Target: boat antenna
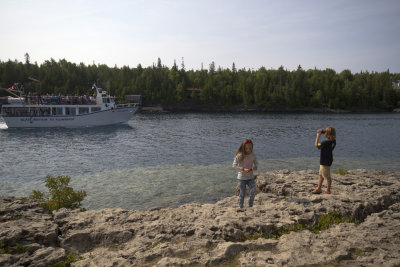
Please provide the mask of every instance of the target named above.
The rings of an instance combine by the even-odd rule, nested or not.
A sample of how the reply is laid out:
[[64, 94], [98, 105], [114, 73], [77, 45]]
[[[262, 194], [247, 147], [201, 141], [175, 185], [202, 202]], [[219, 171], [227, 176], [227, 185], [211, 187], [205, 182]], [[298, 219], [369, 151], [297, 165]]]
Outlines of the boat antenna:
[[32, 77], [28, 77], [28, 81], [29, 79], [30, 81], [40, 83], [40, 81]]

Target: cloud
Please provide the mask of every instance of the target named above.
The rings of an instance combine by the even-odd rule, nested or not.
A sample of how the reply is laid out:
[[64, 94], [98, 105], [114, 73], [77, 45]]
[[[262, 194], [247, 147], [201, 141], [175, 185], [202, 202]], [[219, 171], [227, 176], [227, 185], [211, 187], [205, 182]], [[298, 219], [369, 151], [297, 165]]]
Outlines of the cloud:
[[289, 69], [296, 69], [299, 64], [306, 67], [330, 66], [338, 70], [349, 68], [353, 71], [364, 69], [379, 71], [385, 70], [387, 66], [400, 73], [399, 52], [395, 45], [400, 41], [400, 21], [398, 17], [400, 6], [398, 1], [387, 0], [383, 3], [374, 1], [314, 1], [263, 1], [259, 0], [241, 1], [237, 0], [205, 1], [162, 0], [146, 1], [67, 1], [13, 1], [5, 0], [0, 3], [0, 7], [4, 15], [0, 19], [0, 34], [5, 42], [0, 42], [0, 60], [15, 59], [23, 60], [23, 56], [27, 51], [31, 56], [31, 60], [41, 62], [50, 58], [64, 58], [71, 61], [90, 63], [94, 61], [112, 66], [137, 65], [149, 66], [160, 57], [165, 64], [172, 66], [174, 59], [179, 62], [184, 58], [187, 69], [199, 69], [202, 63], [207, 66], [213, 61], [219, 66], [230, 68], [234, 61], [239, 68], [257, 68], [261, 66], [276, 68], [283, 65]]

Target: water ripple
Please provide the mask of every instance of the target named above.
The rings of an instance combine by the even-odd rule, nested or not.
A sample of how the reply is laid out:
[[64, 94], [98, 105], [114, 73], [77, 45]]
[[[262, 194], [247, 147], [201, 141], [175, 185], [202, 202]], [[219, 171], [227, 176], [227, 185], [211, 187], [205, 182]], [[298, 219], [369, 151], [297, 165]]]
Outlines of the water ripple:
[[248, 137], [253, 139], [257, 156], [265, 165], [262, 170], [281, 168], [292, 169], [318, 168], [318, 150], [314, 148], [315, 130], [329, 125], [336, 126], [338, 145], [334, 152], [335, 164], [349, 169], [358, 168], [377, 168], [391, 170], [399, 170], [400, 147], [397, 143], [397, 137], [400, 130], [400, 114], [276, 114], [256, 113], [234, 114], [169, 113], [165, 114], [137, 114], [128, 125], [74, 129], [8, 129], [0, 118], [0, 195], [27, 195], [34, 189], [43, 189], [46, 175], [69, 175], [77, 187], [89, 193], [84, 205], [91, 208], [116, 207], [140, 209], [155, 206], [173, 206], [189, 201], [214, 201], [222, 196], [231, 195], [235, 183], [234, 174], [230, 167], [234, 154], [242, 139]]

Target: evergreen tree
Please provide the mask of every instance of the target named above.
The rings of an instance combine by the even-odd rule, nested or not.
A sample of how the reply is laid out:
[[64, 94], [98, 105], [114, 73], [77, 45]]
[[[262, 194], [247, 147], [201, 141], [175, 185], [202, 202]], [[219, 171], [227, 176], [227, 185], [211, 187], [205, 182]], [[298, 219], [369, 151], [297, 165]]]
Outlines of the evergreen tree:
[[[12, 61], [0, 62], [0, 86], [7, 89], [15, 83], [23, 84], [26, 92], [39, 92], [43, 94], [84, 94], [93, 93], [90, 88], [93, 83], [108, 90], [119, 99], [123, 99], [125, 94], [142, 94], [144, 104], [172, 104], [188, 102], [202, 104], [213, 104], [223, 106], [242, 105], [257, 105], [263, 107], [277, 108], [292, 107], [314, 107], [318, 108], [326, 106], [337, 109], [377, 108], [382, 109], [391, 109], [400, 106], [400, 90], [393, 90], [392, 81], [400, 79], [400, 74], [387, 71], [381, 73], [369, 72], [352, 73], [348, 70], [337, 73], [332, 69], [319, 70], [315, 68], [306, 71], [299, 65], [295, 71], [286, 71], [282, 65], [276, 70], [262, 67], [257, 70], [236, 69], [234, 62], [231, 69], [216, 68], [214, 60], [210, 64], [208, 70], [204, 69], [186, 71], [183, 57], [180, 70], [175, 61], [171, 69], [163, 66], [159, 57], [156, 65], [145, 68], [140, 64], [133, 68], [126, 66], [119, 68], [115, 66], [111, 68], [104, 64], [90, 65], [72, 63], [62, 59], [57, 62], [53, 59], [47, 60], [40, 65], [31, 63], [30, 55], [25, 52], [25, 62]], [[200, 93], [194, 91], [188, 96], [188, 87], [200, 89]], [[0, 96], [8, 95], [6, 91], [2, 90]]]

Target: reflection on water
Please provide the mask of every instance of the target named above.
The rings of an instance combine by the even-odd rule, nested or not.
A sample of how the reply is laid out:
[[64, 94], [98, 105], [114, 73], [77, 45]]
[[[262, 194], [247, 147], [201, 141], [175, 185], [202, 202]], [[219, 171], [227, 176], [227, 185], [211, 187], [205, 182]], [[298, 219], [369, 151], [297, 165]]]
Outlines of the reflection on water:
[[259, 172], [281, 169], [297, 170], [306, 169], [319, 169], [319, 152], [314, 146], [314, 142], [316, 129], [332, 125], [336, 127], [338, 132], [337, 138], [338, 144], [334, 152], [334, 169], [342, 168], [347, 169], [365, 168], [399, 171], [400, 148], [397, 144], [397, 137], [400, 130], [400, 114], [230, 114], [170, 113], [168, 114], [138, 114], [126, 125], [72, 129], [7, 129], [0, 118], [0, 195], [27, 196], [35, 189], [44, 190], [45, 178], [48, 174], [53, 176], [66, 175], [71, 176], [71, 183], [74, 188], [87, 191], [88, 195], [84, 202], [85, 207], [92, 208], [119, 207], [129, 209], [144, 209], [157, 206], [175, 206], [192, 201], [203, 202], [214, 202], [223, 197], [232, 195], [236, 184], [236, 173], [231, 167], [234, 154], [242, 139], [246, 137], [253, 139], [255, 145], [254, 149], [260, 163]]
[[[203, 166], [199, 166], [188, 164], [179, 164], [152, 166], [108, 171], [93, 174], [73, 176], [71, 183], [72, 187], [78, 189], [84, 189], [88, 195], [82, 204], [89, 209], [112, 208], [135, 209], [139, 210], [154, 207], [175, 207], [188, 202], [213, 203], [225, 197], [233, 195], [237, 181], [235, 171], [231, 166], [231, 161], [226, 163]], [[286, 169], [293, 170], [313, 169], [317, 171], [319, 167], [319, 158], [289, 158], [281, 159], [259, 160], [260, 167], [258, 173], [274, 170]], [[340, 158], [335, 160], [331, 170], [365, 168], [366, 164], [372, 169], [391, 170], [394, 163], [399, 161], [400, 159], [386, 160], [367, 160]], [[33, 189], [47, 190], [44, 186], [44, 178], [39, 181], [33, 181], [26, 183], [2, 183], [3, 189], [13, 195], [28, 195]], [[317, 180], [317, 175], [314, 182]]]
[[[144, 209], [159, 206], [175, 207], [188, 202], [213, 203], [225, 197], [234, 195], [237, 174], [231, 166], [231, 162], [204, 166], [198, 166], [187, 164], [182, 164], [146, 167], [120, 170], [92, 175], [76, 177], [77, 188], [87, 188], [88, 192], [98, 192], [95, 194], [90, 193], [85, 204], [88, 208], [95, 209], [106, 207], [112, 208], [119, 207], [126, 209]], [[261, 160], [258, 173], [274, 170], [286, 169], [290, 170], [319, 169], [319, 158], [292, 158], [290, 159], [281, 159]], [[360, 160], [341, 158], [336, 160], [331, 170], [341, 169], [353, 169], [364, 168], [367, 164], [372, 169], [391, 170], [394, 163], [400, 160], [387, 161], [371, 160]], [[313, 182], [318, 181], [316, 176]], [[106, 192], [101, 190], [107, 188]]]

